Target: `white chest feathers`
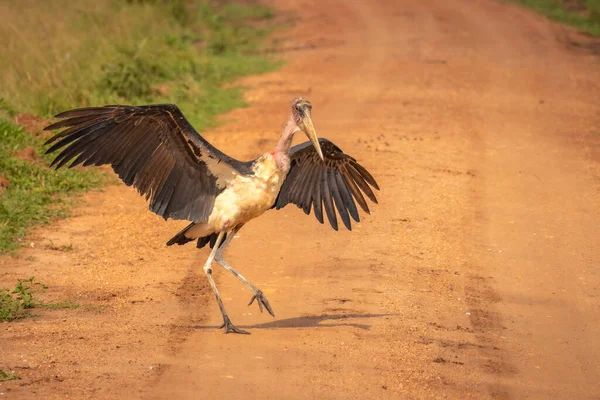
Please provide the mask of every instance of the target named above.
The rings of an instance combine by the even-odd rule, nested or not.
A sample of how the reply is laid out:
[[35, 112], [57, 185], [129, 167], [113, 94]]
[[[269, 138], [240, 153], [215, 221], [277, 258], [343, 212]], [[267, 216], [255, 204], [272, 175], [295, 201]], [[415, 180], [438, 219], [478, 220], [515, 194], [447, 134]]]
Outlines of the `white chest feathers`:
[[216, 197], [213, 210], [209, 218], [208, 225], [212, 226], [215, 231], [232, 228], [237, 225], [245, 223], [259, 216], [272, 207], [277, 197], [288, 171], [279, 169], [271, 154], [265, 154], [255, 162], [252, 175], [238, 175], [233, 178], [226, 189]]

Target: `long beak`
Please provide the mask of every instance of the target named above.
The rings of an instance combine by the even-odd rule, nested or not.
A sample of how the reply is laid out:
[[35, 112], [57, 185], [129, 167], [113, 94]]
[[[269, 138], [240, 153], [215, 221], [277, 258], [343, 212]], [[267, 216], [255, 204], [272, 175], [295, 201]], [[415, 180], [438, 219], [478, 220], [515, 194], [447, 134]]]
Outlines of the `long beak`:
[[310, 114], [310, 111], [306, 111], [302, 119], [303, 124], [305, 128], [304, 132], [315, 148], [321, 160], [324, 160], [323, 154], [320, 145]]

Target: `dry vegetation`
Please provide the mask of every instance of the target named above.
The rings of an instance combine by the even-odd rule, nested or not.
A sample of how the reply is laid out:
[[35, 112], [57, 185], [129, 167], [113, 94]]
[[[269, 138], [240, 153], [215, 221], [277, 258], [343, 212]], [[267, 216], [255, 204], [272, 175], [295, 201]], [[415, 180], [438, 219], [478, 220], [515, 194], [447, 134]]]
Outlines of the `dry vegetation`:
[[224, 83], [244, 75], [259, 73], [273, 68], [276, 64], [258, 51], [272, 27], [272, 12], [267, 8], [229, 3], [216, 6], [206, 2], [142, 0], [118, 1], [111, 0], [53, 1], [21, 0], [16, 2], [0, 1], [0, 82], [0, 253], [17, 248], [32, 224], [43, 223], [67, 214], [70, 204], [64, 196], [101, 185], [104, 179], [92, 171], [71, 170], [55, 172], [46, 167], [48, 159], [43, 154], [43, 138], [27, 132], [13, 122], [35, 117], [47, 118], [66, 109], [93, 105], [114, 104], [177, 103], [198, 130], [216, 123], [215, 116], [245, 103], [238, 87], [222, 87]]
[[[160, 2], [146, 1], [132, 1], [121, 4], [112, 0], [86, 0], [75, 2], [64, 0], [45, 2], [24, 0], [17, 2], [0, 2], [0, 58], [9, 61], [0, 71], [3, 84], [0, 93], [7, 107], [13, 110], [44, 116], [49, 116], [71, 107], [131, 101], [166, 101], [182, 103], [191, 110], [207, 106], [206, 102], [221, 83], [243, 75], [265, 71], [274, 65], [262, 56], [250, 55], [249, 51], [259, 46], [268, 29], [258, 29], [247, 23], [249, 19], [269, 19], [272, 14], [268, 9], [230, 4], [216, 8], [205, 3], [199, 3], [184, 7], [181, 1]], [[220, 94], [214, 107], [224, 109], [240, 104], [239, 92]], [[208, 110], [195, 121], [203, 125], [208, 124], [213, 110]]]

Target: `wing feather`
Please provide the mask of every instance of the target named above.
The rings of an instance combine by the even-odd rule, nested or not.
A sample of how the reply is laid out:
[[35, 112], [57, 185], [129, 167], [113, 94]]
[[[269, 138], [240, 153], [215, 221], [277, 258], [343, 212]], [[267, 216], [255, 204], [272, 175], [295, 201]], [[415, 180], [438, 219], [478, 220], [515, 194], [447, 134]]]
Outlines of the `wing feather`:
[[337, 184], [336, 179], [335, 181], [334, 171], [330, 170], [327, 171], [328, 181], [330, 189], [335, 205], [340, 216], [344, 224], [348, 230], [351, 230], [350, 219], [346, 208], [342, 200]]
[[[111, 109], [116, 106], [108, 106], [104, 107], [87, 107], [65, 111], [60, 113], [55, 116], [57, 118], [72, 118], [86, 116], [99, 116], [111, 113]], [[61, 124], [58, 122], [49, 126], [49, 130], [53, 130], [58, 129], [54, 126]]]
[[324, 206], [326, 213], [328, 219], [330, 223], [334, 230], [338, 230], [337, 218], [336, 216], [330, 189], [328, 185], [327, 170], [323, 170], [322, 173], [323, 175], [321, 179], [321, 190], [324, 196]]
[[372, 176], [366, 169], [356, 162], [352, 162], [351, 164], [367, 182], [376, 189], [379, 190], [379, 187], [375, 180]]
[[293, 147], [290, 151], [290, 157], [291, 167], [278, 196], [274, 207], [280, 209], [290, 203], [295, 204], [308, 215], [313, 207], [315, 216], [320, 223], [324, 223], [324, 213], [333, 229], [338, 230], [338, 222], [336, 211], [346, 228], [351, 231], [351, 218], [359, 223], [360, 219], [356, 202], [365, 212], [370, 213], [365, 196], [375, 203], [378, 203], [372, 188], [380, 190], [372, 175], [352, 157], [346, 154], [338, 147], [327, 139], [319, 139], [324, 156], [324, 160], [320, 159], [316, 151], [309, 141]]
[[298, 197], [302, 197], [304, 191], [303, 189], [309, 177], [308, 173], [307, 175], [307, 170], [310, 165], [307, 163], [303, 163], [299, 167], [299, 174], [298, 178], [292, 184], [292, 188], [289, 195], [295, 198]]
[[149, 202], [150, 209], [164, 218], [187, 219], [196, 222], [205, 222], [212, 211], [215, 197], [223, 190], [235, 174], [246, 174], [251, 172], [251, 162], [240, 162], [224, 154], [199, 135], [175, 105], [163, 105], [90, 107], [66, 111], [57, 115], [61, 120], [49, 125], [45, 130], [64, 129], [45, 142], [50, 146], [46, 153], [59, 152], [51, 165], [59, 168], [69, 163], [69, 167], [110, 164], [119, 177], [128, 185], [134, 186]]
[[360, 190], [357, 185], [349, 174], [345, 166], [341, 166], [342, 173], [342, 177], [350, 190], [354, 198], [360, 205], [364, 212], [370, 213], [369, 207]]
[[348, 211], [351, 216], [356, 222], [360, 222], [360, 218], [355, 204], [351, 194], [340, 172], [336, 170], [334, 173], [338, 189], [340, 193], [342, 199]]
[[323, 202], [321, 194], [321, 188], [322, 186], [320, 182], [321, 178], [317, 172], [315, 179], [317, 183], [314, 185], [313, 204], [314, 213], [318, 221], [322, 224], [324, 223], [323, 214]]
[[313, 189], [314, 184], [313, 183], [317, 178], [318, 170], [318, 166], [315, 164], [308, 164], [305, 171], [306, 179], [303, 186], [302, 201], [303, 205], [302, 207], [305, 214], [309, 215], [310, 213], [312, 203]]
[[362, 177], [358, 172], [352, 165], [349, 165], [347, 170], [354, 181], [367, 196], [370, 200], [377, 204], [377, 200], [373, 192], [366, 181]]

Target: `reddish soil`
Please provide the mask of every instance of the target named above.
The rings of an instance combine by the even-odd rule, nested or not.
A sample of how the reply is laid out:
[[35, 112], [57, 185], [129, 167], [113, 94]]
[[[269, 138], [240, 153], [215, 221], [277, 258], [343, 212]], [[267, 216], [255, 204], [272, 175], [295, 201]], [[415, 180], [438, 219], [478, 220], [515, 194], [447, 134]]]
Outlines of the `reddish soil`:
[[42, 162], [36, 151], [35, 147], [31, 146], [30, 146], [20, 150], [14, 154], [17, 157], [22, 160], [31, 162], [36, 163]]
[[7, 179], [1, 176], [0, 177], [0, 193], [6, 189], [11, 187], [10, 181]]
[[[252, 331], [252, 336], [226, 335], [216, 328], [222, 320], [200, 267], [208, 253], [190, 246], [165, 248], [166, 241], [186, 222], [164, 222], [149, 211], [132, 189], [119, 185], [87, 196], [72, 218], [34, 232], [19, 259], [0, 257], [0, 284], [12, 285], [18, 277], [34, 275], [50, 287], [46, 299], [78, 301], [83, 306], [74, 310], [43, 310], [34, 318], [0, 325], [1, 369], [14, 371], [23, 379], [0, 383], [3, 398], [186, 399], [223, 398], [272, 399], [475, 398], [550, 398], [597, 399], [600, 394], [600, 257], [598, 228], [600, 224], [600, 113], [600, 68], [597, 57], [566, 43], [577, 34], [517, 7], [489, 0], [276, 1], [276, 7], [299, 17], [279, 49], [289, 62], [281, 71], [244, 80], [252, 106], [226, 116], [234, 121], [204, 135], [232, 156], [248, 159], [271, 149], [287, 115], [290, 100], [299, 94], [312, 100], [317, 131], [360, 160], [378, 178], [380, 204], [351, 232], [335, 232], [293, 207], [270, 212], [245, 227], [229, 249], [228, 261], [264, 291], [278, 317], [274, 319], [246, 305], [251, 293], [229, 274], [216, 266], [217, 280], [234, 324]], [[58, 247], [72, 244], [71, 251], [51, 250]]]
[[22, 126], [25, 131], [26, 132], [36, 136], [48, 136], [50, 132], [44, 132], [43, 128], [48, 125], [48, 121], [42, 118], [26, 113], [22, 113], [14, 116], [14, 122]]

